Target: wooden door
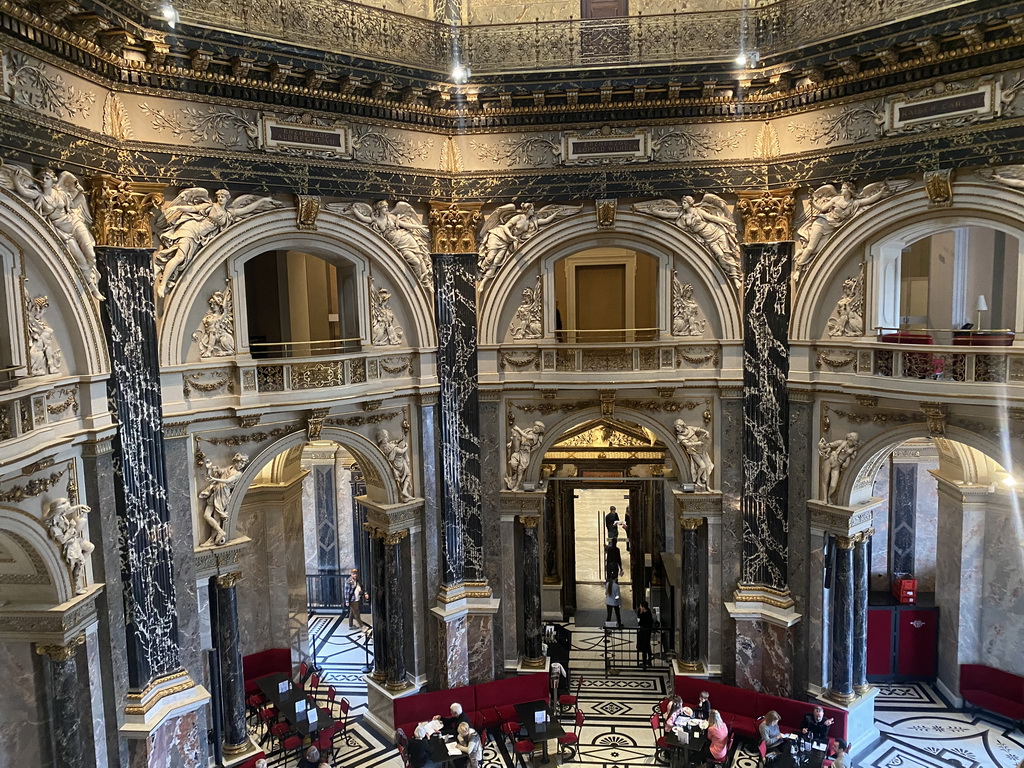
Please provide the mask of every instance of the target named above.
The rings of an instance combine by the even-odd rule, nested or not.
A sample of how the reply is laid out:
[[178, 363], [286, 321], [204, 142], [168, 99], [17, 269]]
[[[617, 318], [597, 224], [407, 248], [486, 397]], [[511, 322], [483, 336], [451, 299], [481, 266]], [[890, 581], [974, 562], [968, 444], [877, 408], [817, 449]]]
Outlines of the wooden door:
[[603, 19], [621, 17], [628, 15], [628, 0], [581, 0], [581, 18], [586, 19]]
[[895, 629], [893, 620], [895, 612], [892, 607], [886, 606], [877, 608], [869, 608], [868, 613], [867, 642], [867, 676], [869, 681], [886, 681], [891, 680], [894, 673], [893, 663], [894, 651]]
[[[576, 329], [590, 331], [623, 328], [627, 328], [626, 285], [626, 266], [621, 264], [577, 265], [575, 276]], [[578, 341], [583, 343], [606, 342], [620, 342], [625, 340], [622, 333], [597, 333], [589, 332], [578, 335]]]
[[901, 679], [934, 680], [936, 676], [937, 666], [938, 631], [938, 610], [933, 608], [911, 608], [905, 607], [898, 610], [897, 631], [896, 673]]

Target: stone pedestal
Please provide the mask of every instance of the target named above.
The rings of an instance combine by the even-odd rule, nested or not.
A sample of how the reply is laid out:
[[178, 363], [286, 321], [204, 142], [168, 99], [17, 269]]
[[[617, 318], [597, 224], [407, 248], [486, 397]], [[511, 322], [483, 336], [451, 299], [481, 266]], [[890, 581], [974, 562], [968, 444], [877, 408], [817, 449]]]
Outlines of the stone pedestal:
[[859, 694], [851, 701], [844, 703], [839, 703], [829, 697], [821, 697], [821, 701], [827, 706], [847, 710], [847, 738], [851, 745], [851, 756], [855, 757], [865, 749], [875, 743], [880, 735], [875, 722], [874, 713], [875, 700], [880, 692], [877, 688], [869, 687], [863, 694]]
[[[367, 707], [364, 715], [365, 721], [381, 733], [390, 738], [394, 734], [397, 724], [394, 720], [394, 700], [418, 693], [419, 687], [409, 687], [401, 691], [391, 691], [369, 676], [363, 678], [367, 687]], [[412, 734], [407, 734], [408, 738], [412, 738]]]
[[726, 603], [726, 608], [735, 623], [736, 645], [736, 685], [768, 694], [789, 698], [796, 697], [799, 692], [793, 690], [793, 663], [797, 624], [802, 617], [793, 610], [791, 603], [787, 608], [772, 604], [778, 598], [766, 592], [757, 593], [747, 590], [737, 590], [736, 602]]

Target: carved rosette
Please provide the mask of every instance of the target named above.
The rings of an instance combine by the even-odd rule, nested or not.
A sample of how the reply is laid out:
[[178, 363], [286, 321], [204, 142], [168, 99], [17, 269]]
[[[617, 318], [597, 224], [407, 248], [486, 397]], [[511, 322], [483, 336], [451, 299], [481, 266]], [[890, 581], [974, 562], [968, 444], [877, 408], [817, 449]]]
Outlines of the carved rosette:
[[159, 208], [164, 201], [163, 194], [164, 185], [123, 181], [111, 176], [101, 175], [92, 179], [89, 201], [93, 216], [93, 233], [98, 246], [129, 248], [153, 248], [153, 236], [151, 228], [151, 213]]
[[480, 209], [482, 203], [466, 204], [462, 207], [456, 203], [432, 202], [429, 217], [432, 251], [436, 253], [476, 253], [477, 249], [476, 235], [482, 215]]
[[738, 205], [743, 221], [743, 243], [761, 243], [789, 241], [794, 239], [793, 219], [795, 210], [794, 189], [788, 188], [759, 193], [754, 191], [739, 191], [738, 195], [740, 199]]

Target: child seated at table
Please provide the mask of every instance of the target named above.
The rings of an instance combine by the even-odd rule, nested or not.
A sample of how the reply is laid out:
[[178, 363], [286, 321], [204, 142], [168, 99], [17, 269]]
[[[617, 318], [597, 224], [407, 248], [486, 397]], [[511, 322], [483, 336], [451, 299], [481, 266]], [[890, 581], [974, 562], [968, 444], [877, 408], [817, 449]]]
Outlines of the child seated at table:
[[467, 761], [466, 768], [478, 768], [483, 756], [482, 743], [478, 733], [472, 728], [468, 722], [461, 722], [458, 727], [458, 734], [456, 742], [458, 749], [466, 755]]

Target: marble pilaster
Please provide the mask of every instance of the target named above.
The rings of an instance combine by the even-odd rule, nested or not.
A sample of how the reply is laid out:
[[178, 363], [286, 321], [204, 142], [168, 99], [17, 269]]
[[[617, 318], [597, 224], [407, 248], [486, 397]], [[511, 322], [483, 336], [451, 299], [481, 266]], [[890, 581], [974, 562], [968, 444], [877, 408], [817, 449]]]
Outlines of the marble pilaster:
[[342, 574], [353, 567], [361, 567], [357, 562], [357, 550], [355, 544], [358, 535], [355, 529], [354, 516], [354, 506], [352, 484], [352, 472], [346, 465], [340, 449], [335, 457], [336, 499], [337, 514], [336, 521], [339, 545], [338, 558]]
[[891, 469], [890, 498], [890, 574], [915, 574], [915, 554], [916, 544], [915, 527], [917, 512], [917, 465], [913, 463], [893, 462]]
[[246, 712], [245, 689], [238, 619], [237, 582], [242, 575], [236, 571], [216, 577], [217, 649], [219, 660], [221, 697], [223, 704], [223, 753], [229, 756], [243, 753], [249, 748], [249, 742], [246, 726]]
[[86, 641], [83, 635], [65, 645], [36, 645], [35, 650], [44, 660], [44, 678], [50, 717], [50, 729], [52, 753], [62, 766], [70, 768], [87, 768], [95, 762], [86, 755], [82, 734], [87, 724], [82, 718], [83, 713], [77, 706], [78, 677], [77, 662], [77, 648]]
[[[814, 416], [815, 412], [812, 393], [801, 390], [790, 390], [789, 442], [791, 451], [789, 471], [788, 544], [789, 548], [788, 581], [795, 612], [809, 617], [810, 584], [812, 580], [809, 513], [806, 501], [813, 496], [811, 470], [815, 463]], [[811, 636], [809, 623], [806, 619], [799, 624], [795, 641], [794, 678], [794, 691], [801, 692], [808, 691]]]
[[531, 515], [521, 515], [519, 519], [522, 525], [523, 610], [524, 616], [524, 632], [525, 636], [523, 665], [529, 667], [542, 667], [544, 663], [542, 648], [540, 560], [538, 533], [540, 517]]
[[835, 538], [836, 546], [834, 550], [834, 581], [831, 593], [831, 640], [830, 679], [828, 697], [834, 701], [847, 702], [853, 700], [853, 657], [852, 653], [854, 608], [854, 548], [857, 538], [840, 536]]
[[[505, 616], [515, 603], [505, 603], [502, 584], [507, 577], [502, 562], [506, 542], [514, 540], [502, 536], [503, 525], [500, 499], [505, 451], [500, 432], [501, 421], [499, 396], [497, 392], [481, 391], [479, 395], [480, 433], [481, 505], [482, 544], [484, 557], [484, 575], [493, 592], [501, 599], [499, 609], [490, 622], [490, 637], [485, 639], [481, 633], [485, 630], [482, 625], [472, 629], [469, 635], [484, 643], [470, 649], [471, 668], [479, 668], [475, 673], [486, 677], [488, 665], [496, 672], [503, 667], [507, 630]], [[486, 645], [492, 649], [489, 657], [485, 652]], [[512, 642], [516, 642], [516, 634], [513, 630]]]
[[370, 596], [371, 614], [374, 625], [372, 640], [373, 644], [373, 668], [371, 676], [374, 681], [383, 685], [387, 678], [387, 665], [389, 636], [386, 627], [387, 608], [386, 603], [386, 588], [387, 580], [384, 532], [379, 529], [372, 528], [367, 524], [370, 541], [370, 565], [374, 586]]
[[681, 566], [681, 576], [682, 592], [680, 664], [684, 670], [693, 672], [701, 669], [700, 617], [701, 613], [700, 597], [704, 586], [701, 582], [700, 567], [699, 528], [704, 520], [700, 518], [685, 518], [680, 521], [682, 531], [681, 538], [682, 551]]
[[854, 553], [854, 598], [852, 659], [853, 667], [853, 685], [855, 693], [859, 695], [867, 692], [868, 686], [866, 667], [867, 659], [867, 628], [869, 585], [869, 567], [868, 556], [869, 542], [873, 531], [869, 529], [856, 537]]
[[387, 636], [385, 647], [385, 687], [395, 692], [410, 687], [406, 678], [405, 641], [405, 621], [402, 595], [404, 591], [402, 541], [409, 535], [406, 530], [386, 534], [383, 540], [383, 556], [386, 579], [384, 583], [385, 595], [385, 620], [382, 627], [378, 622], [378, 631], [385, 629]]
[[723, 391], [721, 395], [721, 427], [719, 431], [722, 458], [719, 475], [722, 484], [721, 539], [719, 556], [721, 585], [719, 595], [709, 592], [709, 598], [717, 609], [722, 648], [721, 665], [723, 681], [734, 685], [737, 675], [737, 655], [734, 651], [737, 641], [735, 624], [732, 620], [726, 597], [729, 591], [740, 581], [742, 556], [743, 523], [740, 505], [743, 484], [742, 467], [743, 413], [742, 389], [734, 388]]

